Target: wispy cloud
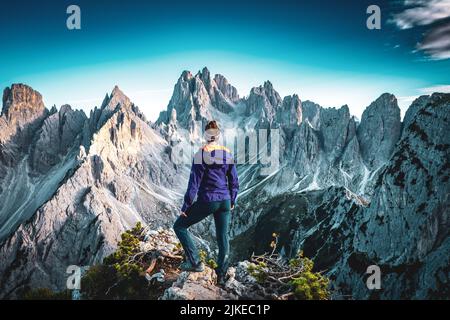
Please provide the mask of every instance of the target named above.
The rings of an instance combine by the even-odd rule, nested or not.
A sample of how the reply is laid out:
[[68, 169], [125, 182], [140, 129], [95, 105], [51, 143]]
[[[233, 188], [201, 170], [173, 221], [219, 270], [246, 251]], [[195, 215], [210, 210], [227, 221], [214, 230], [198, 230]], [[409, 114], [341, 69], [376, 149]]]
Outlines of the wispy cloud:
[[419, 91], [423, 94], [431, 94], [435, 92], [446, 93], [450, 93], [450, 85], [437, 85], [435, 86], [420, 88]]
[[401, 29], [407, 29], [412, 28], [415, 26], [422, 26], [431, 24], [439, 20], [444, 19], [450, 17], [450, 0], [432, 0], [428, 1], [405, 1], [405, 6], [413, 6], [393, 16], [392, 21]]
[[420, 26], [428, 28], [425, 32], [422, 40], [416, 45], [416, 49], [425, 53], [428, 58], [432, 60], [441, 60], [450, 58], [450, 0], [431, 0], [427, 1], [421, 0], [406, 0], [404, 3], [405, 10], [393, 15], [390, 22], [395, 24], [400, 30], [409, 29]]
[[417, 45], [417, 49], [421, 50], [428, 54], [431, 58], [437, 60], [450, 58], [450, 23], [435, 28], [426, 34], [422, 42]]
[[405, 105], [409, 106], [418, 96], [419, 95], [415, 95], [411, 96], [401, 96], [397, 97], [397, 102], [398, 100], [399, 105]]

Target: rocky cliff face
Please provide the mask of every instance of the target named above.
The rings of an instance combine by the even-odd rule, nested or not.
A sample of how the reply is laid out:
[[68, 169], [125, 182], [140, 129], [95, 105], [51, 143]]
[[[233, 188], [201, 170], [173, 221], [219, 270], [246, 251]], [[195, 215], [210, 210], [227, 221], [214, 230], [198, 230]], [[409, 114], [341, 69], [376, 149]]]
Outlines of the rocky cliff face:
[[369, 168], [377, 168], [384, 164], [392, 154], [394, 146], [399, 139], [401, 127], [400, 114], [400, 110], [397, 104], [397, 100], [393, 95], [385, 93], [370, 105], [363, 113], [360, 125], [358, 127], [358, 137], [361, 147], [361, 154], [364, 161]]
[[[213, 118], [217, 111], [226, 114], [233, 111], [235, 104], [239, 102], [239, 97], [235, 88], [229, 84], [226, 78], [221, 75], [217, 75], [212, 79], [208, 69], [205, 68], [194, 76], [190, 71], [184, 71], [175, 85], [173, 94], [166, 111], [161, 112], [156, 124], [161, 125], [167, 125], [171, 119], [176, 119], [180, 127], [189, 131], [191, 140], [197, 140], [201, 138], [203, 126], [206, 120]], [[195, 122], [200, 122], [200, 126]]]
[[[139, 110], [117, 86], [89, 116], [65, 106], [47, 111], [38, 92], [22, 85], [15, 85], [5, 91], [3, 110], [0, 120], [1, 147], [0, 152], [0, 269], [1, 297], [13, 297], [25, 287], [50, 287], [55, 290], [64, 288], [67, 265], [93, 265], [115, 248], [119, 235], [139, 220], [149, 225], [170, 227], [179, 209], [189, 173], [190, 153], [183, 154], [184, 162], [175, 161], [179, 149], [186, 150], [201, 141], [203, 123], [216, 118], [223, 128], [248, 136], [266, 128], [270, 135], [279, 133], [280, 166], [269, 174], [263, 174], [263, 164], [238, 164], [241, 189], [232, 221], [233, 261], [245, 260], [250, 253], [266, 251], [272, 232], [280, 233], [282, 255], [290, 256], [301, 250], [314, 259], [316, 267], [327, 272], [336, 290], [336, 297], [371, 298], [424, 298], [448, 296], [448, 228], [449, 126], [449, 95], [441, 94], [420, 97], [412, 105], [401, 122], [399, 109], [394, 95], [383, 94], [366, 109], [359, 123], [350, 113], [348, 107], [324, 108], [310, 101], [301, 101], [297, 95], [281, 98], [269, 81], [252, 89], [248, 97], [240, 98], [235, 88], [221, 75], [212, 76], [206, 68], [194, 75], [185, 70], [175, 85], [171, 100], [155, 124], [149, 125]], [[365, 285], [365, 271], [369, 264], [379, 264], [384, 275], [381, 291], [369, 291]], [[214, 228], [210, 218], [193, 230], [209, 252], [214, 252]], [[194, 281], [187, 276], [180, 281], [178, 288], [190, 288]], [[174, 289], [166, 295], [177, 295], [178, 289]]]
[[31, 217], [38, 208], [49, 199], [56, 190], [60, 182], [74, 164], [75, 154], [81, 141], [78, 137], [86, 118], [83, 112], [73, 110], [68, 106], [64, 106], [58, 111], [54, 107], [50, 112], [44, 107], [41, 95], [26, 85], [18, 84], [4, 90], [3, 111], [0, 120], [1, 135], [0, 158], [0, 241], [8, 235], [22, 222]]
[[79, 142], [75, 144], [80, 144], [78, 137], [82, 129], [87, 118], [83, 111], [74, 110], [68, 105], [63, 105], [58, 112], [54, 107], [50, 112], [51, 114], [46, 118], [40, 129], [38, 137], [30, 151], [30, 165], [31, 169], [41, 174], [45, 173], [54, 166], [60, 162], [67, 153], [74, 145], [74, 140]]
[[[355, 211], [350, 221], [348, 246], [343, 257], [335, 266], [332, 272], [336, 277], [336, 282], [345, 293], [361, 298], [386, 298], [405, 299], [448, 298], [449, 260], [448, 234], [449, 218], [448, 178], [449, 173], [448, 158], [449, 136], [442, 133], [449, 129], [449, 120], [447, 116], [450, 107], [448, 94], [435, 94], [426, 98], [426, 102], [419, 100], [421, 106], [417, 108], [415, 114], [405, 119], [407, 124], [403, 129], [402, 138], [395, 148], [394, 153], [388, 164], [379, 176], [370, 205]], [[364, 275], [365, 269], [370, 263], [379, 265], [383, 274], [381, 291], [368, 291], [361, 279]]]
[[2, 115], [6, 121], [7, 121], [11, 124], [15, 124], [22, 129], [26, 125], [43, 116], [46, 112], [44, 105], [42, 101], [42, 95], [28, 86], [23, 84], [14, 84], [9, 88], [5, 88], [3, 95], [3, 102]]
[[246, 102], [246, 108], [245, 112], [246, 116], [250, 116], [255, 114], [258, 119], [262, 122], [271, 124], [275, 117], [277, 110], [280, 106], [282, 102], [280, 95], [274, 90], [273, 86], [270, 81], [266, 81], [262, 86], [252, 88], [249, 96]]
[[[39, 126], [48, 113], [44, 106], [41, 95], [28, 86], [21, 84], [14, 84], [9, 88], [5, 89], [3, 95], [3, 106], [0, 118], [0, 125], [2, 129], [0, 132], [0, 143], [1, 147], [0, 154], [0, 160], [3, 165], [10, 167], [16, 165], [28, 148], [32, 135]], [[0, 176], [6, 173], [2, 170]]]
[[[160, 225], [172, 221], [181, 191], [180, 185], [186, 183], [168, 159], [166, 151], [167, 143], [151, 129], [121, 91], [116, 87], [100, 109], [95, 109], [88, 120], [78, 113], [65, 106], [45, 120], [40, 130], [40, 135], [33, 147], [32, 158], [38, 160], [32, 165], [49, 174], [38, 175], [36, 179], [47, 186], [51, 179], [56, 184], [48, 189], [49, 198], [39, 198], [35, 194], [27, 195], [27, 199], [35, 205], [24, 207], [26, 201], [16, 208], [10, 199], [18, 195], [12, 190], [1, 195], [9, 197], [1, 208], [10, 227], [6, 229], [2, 224], [4, 240], [0, 248], [2, 297], [13, 296], [28, 286], [43, 286], [58, 289], [65, 287], [64, 272], [68, 265], [91, 265], [99, 261], [116, 247], [119, 235], [138, 221]], [[53, 165], [54, 170], [47, 171], [52, 162], [42, 162], [49, 154], [57, 157], [67, 149], [65, 142], [74, 136], [72, 152], [68, 153], [62, 165]], [[88, 144], [81, 143], [91, 134]], [[47, 149], [43, 148], [46, 141], [50, 144]], [[24, 215], [29, 220], [24, 222]], [[12, 181], [18, 178], [11, 176]], [[35, 191], [39, 195], [40, 189]]]

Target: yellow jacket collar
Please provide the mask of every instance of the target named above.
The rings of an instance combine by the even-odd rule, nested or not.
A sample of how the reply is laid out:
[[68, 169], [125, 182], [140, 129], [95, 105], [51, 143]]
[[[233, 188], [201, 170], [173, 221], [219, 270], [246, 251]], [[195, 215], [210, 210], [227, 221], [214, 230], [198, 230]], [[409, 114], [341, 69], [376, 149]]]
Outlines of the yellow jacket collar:
[[202, 150], [208, 152], [209, 152], [216, 150], [224, 150], [229, 153], [231, 153], [230, 149], [224, 146], [215, 144], [210, 144], [203, 146]]

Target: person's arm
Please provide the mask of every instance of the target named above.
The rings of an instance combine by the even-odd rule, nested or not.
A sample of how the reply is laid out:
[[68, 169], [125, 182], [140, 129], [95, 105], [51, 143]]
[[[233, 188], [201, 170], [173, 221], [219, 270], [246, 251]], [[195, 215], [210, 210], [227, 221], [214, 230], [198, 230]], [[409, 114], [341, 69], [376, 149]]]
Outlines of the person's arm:
[[229, 167], [227, 173], [228, 182], [228, 186], [230, 191], [231, 202], [231, 206], [234, 207], [239, 188], [239, 184], [237, 172], [236, 167], [233, 160], [233, 163], [229, 164]]
[[203, 162], [200, 164], [194, 162], [193, 160], [188, 186], [186, 193], [184, 197], [184, 202], [180, 212], [185, 213], [187, 209], [191, 206], [197, 194], [203, 175], [205, 171], [205, 166]]

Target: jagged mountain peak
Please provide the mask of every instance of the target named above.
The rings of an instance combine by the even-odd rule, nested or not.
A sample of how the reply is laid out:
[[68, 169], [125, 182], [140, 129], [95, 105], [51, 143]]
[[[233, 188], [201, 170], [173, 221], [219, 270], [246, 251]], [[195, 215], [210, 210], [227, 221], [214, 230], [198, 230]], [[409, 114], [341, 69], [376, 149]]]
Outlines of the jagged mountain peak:
[[362, 115], [361, 121], [368, 120], [376, 116], [385, 117], [396, 118], [400, 119], [400, 109], [398, 105], [397, 99], [394, 94], [388, 93], [383, 93], [367, 107], [364, 111]]
[[192, 71], [187, 70], [184, 70], [181, 75], [179, 79], [179, 81], [182, 80], [182, 81], [186, 81], [190, 80], [193, 76], [191, 72]]
[[392, 94], [388, 93], [384, 93], [367, 107], [362, 114], [361, 121], [358, 127], [357, 132], [358, 140], [361, 146], [361, 154], [367, 166], [374, 169], [385, 163], [392, 153], [394, 147], [399, 139], [401, 131], [401, 124], [400, 109], [398, 105], [396, 97]]
[[26, 84], [18, 83], [4, 89], [2, 115], [5, 115], [9, 121], [17, 120], [17, 122], [21, 123], [30, 121], [45, 114], [46, 110], [40, 93]]
[[289, 126], [299, 126], [302, 121], [302, 103], [298, 95], [294, 94], [295, 95], [289, 95], [283, 98], [281, 107], [277, 109], [276, 116], [276, 120], [280, 125]]
[[261, 85], [257, 87], [253, 87], [251, 90], [250, 95], [254, 94], [266, 96], [270, 101], [273, 106], [276, 106], [280, 104], [282, 99], [278, 92], [275, 89], [272, 83], [268, 80]]
[[221, 93], [231, 101], [236, 103], [239, 99], [239, 95], [237, 89], [228, 82], [228, 81], [223, 75], [219, 74], [215, 74], [214, 79], [214, 81], [221, 92]]
[[52, 106], [50, 110], [50, 115], [55, 114], [57, 111], [58, 113], [58, 110], [55, 104], [53, 105]]
[[365, 109], [377, 107], [383, 109], [398, 109], [399, 112], [400, 110], [398, 106], [397, 99], [394, 94], [388, 93], [383, 93]]
[[450, 101], [450, 93], [436, 92], [430, 96], [430, 103], [433, 104], [448, 104]]
[[269, 93], [272, 91], [276, 91], [274, 88], [272, 83], [268, 80], [266, 80], [262, 85], [256, 86], [251, 88], [251, 90], [250, 94], [253, 92], [265, 92]]
[[[131, 102], [129, 98], [121, 91], [117, 85], [115, 85], [109, 97], [109, 105], [112, 107], [117, 107], [117, 104], [120, 104], [121, 106], [125, 106], [127, 107], [131, 105]], [[116, 106], [113, 105], [116, 103]]]
[[209, 69], [205, 66], [200, 72], [199, 70], [197, 74], [204, 82], [206, 81], [210, 81], [211, 77], [211, 75]]
[[65, 104], [61, 106], [60, 111], [63, 115], [64, 114], [73, 110], [71, 106], [69, 104]]
[[[269, 80], [252, 90], [248, 98], [240, 99], [235, 88], [219, 73], [213, 77], [206, 67], [194, 75], [189, 71], [184, 71], [175, 85], [174, 92], [167, 109], [160, 117], [169, 136], [176, 139], [168, 139], [143, 121], [137, 108], [117, 86], [106, 96], [103, 104], [92, 111], [89, 119], [81, 112], [64, 105], [58, 111], [56, 107], [23, 139], [15, 140], [4, 149], [3, 139], [0, 153], [0, 239], [9, 238], [0, 244], [1, 298], [11, 296], [19, 291], [18, 284], [39, 287], [51, 285], [53, 289], [65, 289], [64, 273], [67, 265], [94, 265], [110, 253], [120, 239], [120, 233], [133, 225], [137, 220], [156, 225], [171, 225], [180, 205], [189, 174], [189, 167], [175, 162], [176, 142], [185, 147], [201, 136], [202, 128], [198, 121], [214, 118], [249, 131], [267, 124], [280, 130], [280, 167], [266, 178], [261, 179], [259, 166], [238, 165], [238, 172], [242, 187], [232, 230], [233, 236], [243, 234], [247, 229], [273, 233], [272, 212], [282, 224], [290, 228], [292, 252], [296, 252], [301, 243], [323, 270], [342, 270], [336, 261], [354, 261], [353, 243], [359, 252], [379, 257], [396, 267], [403, 267], [407, 257], [412, 257], [418, 261], [440, 244], [438, 254], [449, 248], [445, 210], [448, 200], [444, 203], [448, 182], [448, 112], [450, 95], [436, 94], [422, 98], [411, 114], [409, 125], [403, 124], [405, 137], [399, 141], [401, 123], [395, 95], [386, 93], [377, 98], [365, 111], [360, 124], [356, 123], [346, 105], [339, 108], [324, 108], [310, 101], [302, 102], [297, 94], [281, 98]], [[10, 106], [24, 107], [42, 103], [42, 99], [26, 86], [14, 85], [4, 97]], [[0, 137], [15, 128], [2, 116], [0, 120]], [[206, 244], [209, 240], [209, 226], [207, 222], [196, 229]], [[438, 274], [433, 268], [419, 273], [427, 276]], [[434, 226], [425, 236], [421, 227], [428, 224]], [[356, 287], [349, 277], [341, 282]], [[426, 268], [436, 266], [432, 256]], [[307, 219], [298, 224], [299, 212]], [[439, 263], [445, 268], [449, 263], [441, 259]], [[243, 110], [250, 112], [247, 118], [243, 114]], [[330, 252], [337, 252], [330, 260]]]
[[[29, 86], [24, 84], [14, 84], [9, 87], [5, 88], [3, 95], [3, 106], [0, 118], [0, 162], [9, 166], [15, 165], [23, 156], [22, 151], [26, 150], [35, 134], [35, 130], [41, 125], [43, 120], [48, 116], [49, 112], [44, 105], [41, 94], [33, 89]], [[0, 168], [0, 179], [2, 175]]]
[[112, 91], [111, 90], [110, 98], [114, 97], [115, 96], [125, 96], [125, 95], [120, 89], [118, 85], [115, 85]]
[[345, 112], [350, 114], [350, 112], [349, 108], [347, 104], [342, 105], [339, 109], [339, 110], [343, 110]]
[[[176, 119], [182, 128], [188, 129], [191, 133], [199, 130], [195, 122], [198, 121], [205, 121], [212, 118], [213, 113], [217, 111], [225, 113], [231, 113], [234, 109], [234, 105], [238, 102], [239, 98], [236, 88], [231, 85], [224, 76], [216, 74], [212, 79], [209, 69], [205, 67], [194, 76], [191, 72], [186, 70], [180, 76], [174, 87], [173, 93], [166, 110], [161, 112], [155, 125], [167, 125], [172, 120], [172, 115], [176, 115]], [[174, 114], [173, 110], [177, 111]]]
[[[117, 85], [112, 90], [110, 95], [106, 94], [104, 99], [100, 108], [96, 108], [91, 111], [90, 119], [89, 119], [92, 132], [96, 131], [101, 128], [104, 124], [112, 115], [112, 114], [121, 109], [124, 110], [131, 110], [136, 113], [135, 109], [138, 109], [132, 103], [130, 99], [121, 91]], [[139, 114], [140, 112], [137, 110]]]
[[252, 88], [248, 97], [246, 101], [246, 115], [250, 116], [254, 114], [260, 119], [260, 122], [266, 122], [271, 124], [275, 116], [276, 110], [281, 105], [282, 101], [281, 97], [277, 91], [273, 87], [272, 83], [269, 81], [265, 81], [264, 84], [257, 87]]
[[283, 99], [283, 103], [287, 102], [291, 102], [296, 103], [296, 104], [301, 103], [301, 99], [300, 98], [297, 94], [292, 94], [294, 95], [289, 95], [284, 97]]
[[268, 80], [266, 80], [263, 85], [264, 88], [268, 90], [273, 90], [273, 84]]

